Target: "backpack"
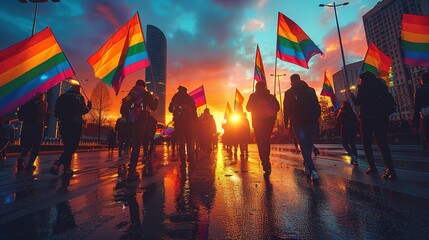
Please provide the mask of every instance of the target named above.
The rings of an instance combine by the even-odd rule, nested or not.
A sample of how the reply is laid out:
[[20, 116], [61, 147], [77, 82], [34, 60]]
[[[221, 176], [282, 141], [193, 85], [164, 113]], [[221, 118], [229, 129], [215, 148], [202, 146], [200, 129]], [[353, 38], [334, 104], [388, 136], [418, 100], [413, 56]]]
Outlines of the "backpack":
[[261, 117], [275, 117], [279, 109], [279, 104], [277, 100], [273, 95], [270, 94], [265, 97], [260, 99], [260, 102], [258, 106], [259, 110], [259, 113]]
[[64, 93], [57, 98], [55, 105], [54, 113], [56, 118], [60, 119], [58, 120], [63, 120], [69, 118], [71, 118], [70, 110], [68, 106], [67, 99], [66, 95]]
[[319, 118], [321, 114], [321, 109], [313, 88], [308, 88], [300, 90], [293, 90], [293, 98], [292, 105], [294, 110], [294, 114], [296, 123], [311, 123], [316, 122]]
[[20, 121], [31, 122], [35, 122], [35, 120], [37, 116], [37, 104], [32, 100], [31, 100], [19, 108], [18, 113], [18, 118]]
[[389, 115], [393, 114], [396, 110], [396, 103], [392, 95], [389, 91], [386, 90], [381, 92], [380, 93], [378, 96], [378, 108], [383, 115]]
[[144, 120], [146, 116], [146, 107], [144, 103], [143, 96], [141, 95], [137, 95], [139, 96], [134, 96], [132, 97], [128, 96], [122, 99], [122, 103], [121, 105], [120, 112], [128, 121], [132, 123], [136, 122], [140, 120]]

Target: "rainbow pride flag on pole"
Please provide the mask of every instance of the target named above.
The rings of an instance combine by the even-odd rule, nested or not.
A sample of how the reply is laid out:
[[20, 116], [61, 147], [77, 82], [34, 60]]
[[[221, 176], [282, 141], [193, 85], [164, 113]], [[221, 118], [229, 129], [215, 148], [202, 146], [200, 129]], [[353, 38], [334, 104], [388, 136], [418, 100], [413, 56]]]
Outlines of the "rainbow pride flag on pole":
[[40, 32], [10, 47], [0, 51], [0, 116], [4, 115], [15, 109], [33, 98], [36, 93], [44, 92], [53, 87], [65, 79], [75, 75], [73, 70], [57, 41], [50, 28], [48, 27]]
[[287, 17], [280, 12], [278, 14], [277, 41], [277, 49], [276, 54], [277, 58], [287, 62], [293, 63], [300, 66], [308, 69], [308, 62], [314, 55], [319, 54], [323, 55], [322, 51], [320, 50], [310, 38], [297, 24]]
[[411, 66], [418, 66], [429, 67], [429, 16], [423, 16], [407, 14], [403, 14], [401, 32], [404, 63], [405, 64]]
[[266, 84], [266, 79], [265, 74], [264, 67], [262, 59], [259, 48], [259, 47], [257, 44], [255, 60], [254, 76], [254, 80], [258, 82], [265, 82]]
[[149, 66], [150, 64], [144, 41], [144, 37], [141, 27], [138, 12], [110, 38], [99, 50], [90, 57], [87, 60], [94, 70], [95, 76], [101, 79], [115, 90], [115, 93], [118, 94], [121, 85], [125, 77], [138, 70]]
[[333, 89], [327, 76], [325, 71], [324, 80], [324, 81], [321, 93], [320, 94], [320, 95], [329, 97], [331, 100], [331, 102], [335, 111], [340, 108], [340, 104], [338, 101]]
[[372, 73], [376, 76], [383, 79], [386, 83], [388, 86], [390, 68], [392, 60], [387, 56], [380, 50], [377, 48], [373, 42], [371, 42], [367, 50], [362, 67], [362, 72], [368, 71]]
[[244, 98], [241, 93], [240, 93], [238, 89], [236, 89], [235, 97], [234, 110], [236, 112], [243, 112], [243, 108]]
[[193, 99], [195, 103], [196, 108], [197, 108], [206, 104], [206, 99], [205, 94], [204, 87], [203, 85], [190, 92], [189, 94]]
[[224, 119], [228, 119], [229, 117], [232, 113], [232, 109], [228, 101], [227, 104], [224, 115]]

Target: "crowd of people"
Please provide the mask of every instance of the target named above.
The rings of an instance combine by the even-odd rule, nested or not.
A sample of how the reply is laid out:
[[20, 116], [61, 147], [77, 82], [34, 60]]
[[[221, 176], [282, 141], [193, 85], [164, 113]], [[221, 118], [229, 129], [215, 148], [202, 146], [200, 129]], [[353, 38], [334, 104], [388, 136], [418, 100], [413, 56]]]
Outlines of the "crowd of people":
[[[395, 112], [395, 103], [384, 81], [367, 71], [361, 74], [356, 96], [350, 92], [350, 100], [343, 102], [337, 117], [336, 128], [340, 133], [343, 146], [349, 156], [353, 165], [358, 165], [358, 152], [355, 144], [360, 130], [365, 155], [369, 166], [365, 173], [371, 175], [377, 175], [378, 171], [375, 165], [372, 147], [372, 139], [374, 135], [385, 164], [384, 179], [393, 180], [397, 178], [390, 149], [387, 140], [389, 121], [389, 115]], [[144, 80], [138, 80], [127, 96], [122, 101], [120, 112], [122, 116], [117, 119], [115, 126], [109, 133], [108, 138], [109, 142], [108, 149], [111, 153], [117, 143], [118, 147], [118, 160], [124, 160], [128, 155], [129, 148], [131, 152], [128, 168], [128, 179], [133, 180], [140, 178], [136, 168], [140, 154], [140, 149], [143, 145], [142, 163], [150, 166], [156, 144], [155, 137], [157, 122], [152, 113], [158, 106], [158, 98], [148, 91]], [[217, 130], [215, 120], [207, 107], [199, 117], [193, 98], [188, 94], [186, 86], [179, 86], [168, 107], [173, 116], [174, 133], [168, 135], [174, 154], [177, 146], [182, 166], [200, 157], [209, 156], [217, 142]], [[313, 138], [321, 113], [321, 109], [314, 89], [307, 84], [297, 73], [290, 76], [291, 87], [284, 93], [283, 110], [286, 134], [295, 144], [296, 152], [301, 154], [303, 159], [304, 173], [314, 181], [319, 179], [312, 154], [318, 155], [319, 151], [313, 144]], [[89, 100], [86, 104], [79, 84], [72, 84], [69, 90], [60, 96], [55, 103], [55, 116], [59, 122], [59, 129], [65, 149], [59, 158], [54, 162], [50, 170], [51, 174], [58, 175], [62, 166], [64, 176], [71, 176], [75, 173], [71, 167], [72, 156], [78, 147], [82, 130], [83, 116], [91, 110], [92, 104]], [[250, 94], [246, 109], [251, 116], [254, 135], [265, 178], [271, 175], [270, 142], [280, 105], [278, 101], [268, 90], [265, 82], [257, 82], [254, 93]], [[19, 156], [16, 161], [17, 170], [35, 171], [34, 162], [38, 156], [43, 136], [44, 124], [48, 106], [44, 93], [38, 93], [34, 98], [19, 108], [18, 116], [22, 126]], [[236, 157], [240, 151], [241, 158], [248, 157], [248, 145], [251, 141], [250, 127], [246, 112], [242, 111], [228, 117], [222, 126], [224, 132], [222, 139], [225, 149]], [[420, 129], [426, 146], [429, 146], [429, 72], [421, 74], [421, 87], [417, 89], [415, 97], [415, 108], [412, 122], [415, 129]], [[9, 121], [3, 119], [0, 134], [0, 152], [2, 160], [6, 158], [8, 144], [14, 141], [13, 130]], [[355, 113], [353, 105], [359, 107], [359, 116]], [[26, 162], [26, 156], [30, 152], [32, 153]]]

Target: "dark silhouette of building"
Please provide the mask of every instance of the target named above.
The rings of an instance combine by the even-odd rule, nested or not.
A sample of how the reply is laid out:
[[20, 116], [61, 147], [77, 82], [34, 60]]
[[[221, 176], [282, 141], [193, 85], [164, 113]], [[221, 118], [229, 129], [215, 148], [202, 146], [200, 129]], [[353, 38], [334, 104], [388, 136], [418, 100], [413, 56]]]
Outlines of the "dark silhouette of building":
[[[154, 118], [160, 123], [165, 124], [166, 102], [166, 85], [167, 51], [167, 44], [165, 36], [162, 31], [158, 28], [152, 25], [147, 25], [146, 44], [151, 66], [146, 68], [146, 76], [145, 81], [146, 81], [148, 90], [157, 94], [159, 98], [159, 104], [157, 109], [153, 113]], [[153, 82], [154, 79], [155, 85]]]

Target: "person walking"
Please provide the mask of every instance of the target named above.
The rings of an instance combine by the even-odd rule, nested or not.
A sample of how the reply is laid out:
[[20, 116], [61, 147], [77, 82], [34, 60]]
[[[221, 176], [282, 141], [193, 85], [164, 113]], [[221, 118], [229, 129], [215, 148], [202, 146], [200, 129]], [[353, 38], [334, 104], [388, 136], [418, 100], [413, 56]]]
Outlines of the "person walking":
[[122, 114], [128, 115], [128, 121], [130, 122], [132, 130], [131, 134], [132, 144], [132, 148], [131, 155], [128, 172], [127, 180], [136, 180], [139, 178], [139, 174], [136, 172], [136, 168], [143, 139], [144, 136], [145, 126], [147, 122], [147, 117], [148, 110], [156, 110], [159, 102], [158, 98], [153, 96], [146, 88], [146, 84], [142, 79], [137, 80], [135, 86], [131, 89], [129, 93], [123, 100], [123, 104], [124, 108]]
[[[388, 91], [387, 87], [384, 80], [377, 78], [373, 73], [366, 71], [360, 75], [360, 83], [358, 86], [357, 96], [351, 93], [351, 97], [353, 102], [356, 106], [360, 106], [360, 112], [359, 117], [360, 119], [361, 133], [364, 150], [369, 166], [365, 173], [371, 175], [379, 174], [375, 165], [372, 147], [372, 137], [374, 133], [378, 146], [381, 151], [385, 166], [385, 171], [382, 177], [388, 180], [392, 180], [397, 178], [393, 165], [391, 152], [387, 143], [387, 135], [389, 123], [389, 115], [392, 113], [391, 108], [395, 105], [393, 99]], [[386, 96], [390, 96], [388, 101], [386, 100]]]
[[264, 177], [268, 177], [271, 173], [270, 152], [270, 137], [272, 133], [274, 126], [277, 114], [280, 108], [279, 103], [275, 97], [271, 95], [269, 91], [266, 87], [266, 82], [257, 82], [255, 86], [255, 92], [251, 94], [247, 103], [246, 107], [247, 111], [251, 113], [252, 124], [254, 131], [259, 154], [261, 160], [264, 173]]
[[131, 141], [131, 126], [124, 115], [121, 116], [121, 117], [117, 119], [115, 126], [115, 130], [117, 134], [118, 142], [118, 160], [120, 160], [124, 159], [127, 155], [128, 148], [130, 147]]
[[356, 140], [358, 128], [358, 119], [349, 102], [344, 101], [340, 109], [335, 127], [335, 129], [339, 129], [341, 133], [341, 139], [343, 147], [351, 158], [351, 164], [358, 165], [357, 159], [357, 155]]
[[59, 159], [54, 162], [49, 172], [54, 175], [58, 175], [60, 166], [63, 165], [63, 176], [70, 177], [75, 173], [71, 168], [71, 162], [73, 153], [75, 152], [79, 145], [82, 130], [82, 126], [84, 122], [82, 115], [86, 114], [92, 109], [92, 102], [88, 101], [86, 105], [84, 98], [80, 92], [81, 91], [81, 87], [78, 82], [72, 81], [70, 89], [60, 96], [55, 103], [55, 116], [59, 121], [59, 131], [63, 141], [64, 149]]
[[209, 155], [210, 155], [212, 148], [212, 142], [213, 136], [216, 132], [216, 124], [212, 114], [210, 114], [210, 109], [206, 108], [203, 113], [198, 119], [199, 123], [199, 126], [198, 124], [200, 130], [198, 140], [199, 138], [199, 145], [201, 150], [204, 154]]
[[284, 122], [286, 129], [289, 129], [289, 120], [297, 141], [298, 141], [304, 161], [304, 173], [309, 174], [313, 181], [320, 179], [315, 168], [312, 157], [314, 129], [321, 114], [321, 109], [314, 89], [308, 86], [306, 82], [302, 80], [298, 74], [294, 74], [290, 76], [291, 87], [285, 92], [283, 106], [284, 104]]
[[157, 128], [157, 120], [152, 116], [150, 112], [147, 112], [148, 116], [147, 120], [147, 124], [145, 125], [145, 129], [143, 139], [143, 154], [144, 152], [143, 162], [144, 164], [148, 164], [152, 163], [152, 155], [155, 149], [155, 144], [156, 146], [155, 139], [155, 135]]
[[187, 156], [187, 161], [192, 161], [194, 158], [194, 129], [197, 124], [198, 120], [195, 103], [193, 99], [187, 92], [187, 88], [179, 85], [177, 93], [173, 97], [169, 105], [169, 110], [173, 115], [174, 127], [176, 136], [178, 141], [180, 158], [183, 164], [185, 161]]
[[43, 136], [45, 119], [48, 106], [48, 104], [45, 100], [45, 93], [38, 93], [33, 99], [26, 103], [20, 108], [18, 112], [18, 116], [19, 120], [23, 121], [21, 135], [20, 150], [20, 154], [17, 160], [17, 167], [18, 171], [23, 170], [24, 168], [24, 160], [28, 152], [31, 150], [31, 154], [28, 163], [25, 168], [27, 170], [32, 171], [37, 168], [33, 165], [39, 153], [40, 148], [42, 141]]
[[413, 125], [415, 129], [420, 129], [422, 135], [426, 145], [426, 149], [429, 149], [429, 71], [422, 74], [420, 79], [421, 85], [415, 92], [415, 99], [413, 119]]
[[114, 129], [111, 129], [109, 132], [107, 137], [108, 141], [108, 151], [112, 153], [113, 153], [114, 149], [117, 139], [116, 133]]
[[[15, 138], [14, 137], [14, 127], [10, 124], [10, 120], [6, 119], [1, 120], [0, 131], [0, 161], [2, 160], [6, 160], [7, 156], [7, 148], [10, 143], [14, 142]], [[3, 162], [2, 163], [1, 161], [0, 166], [2, 166]]]

